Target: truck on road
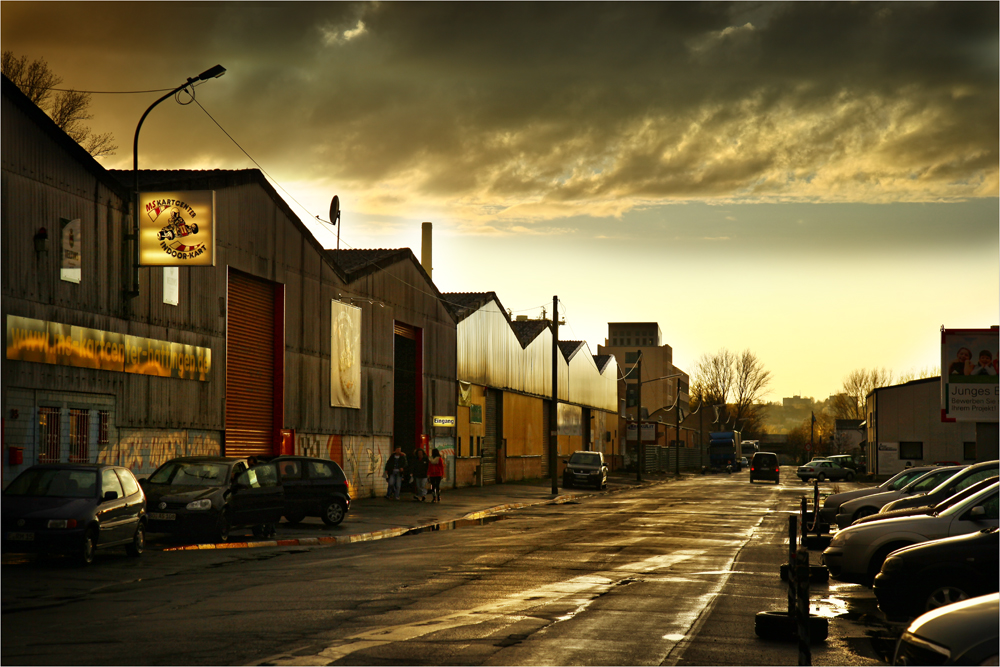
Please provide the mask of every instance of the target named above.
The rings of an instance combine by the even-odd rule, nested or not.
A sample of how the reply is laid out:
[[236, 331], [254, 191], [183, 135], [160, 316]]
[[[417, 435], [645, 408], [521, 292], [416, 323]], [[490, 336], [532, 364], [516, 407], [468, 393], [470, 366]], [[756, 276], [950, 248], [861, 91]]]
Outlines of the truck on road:
[[715, 471], [738, 471], [742, 468], [740, 463], [741, 451], [740, 431], [727, 431], [723, 432], [710, 432], [709, 452], [710, 466]]

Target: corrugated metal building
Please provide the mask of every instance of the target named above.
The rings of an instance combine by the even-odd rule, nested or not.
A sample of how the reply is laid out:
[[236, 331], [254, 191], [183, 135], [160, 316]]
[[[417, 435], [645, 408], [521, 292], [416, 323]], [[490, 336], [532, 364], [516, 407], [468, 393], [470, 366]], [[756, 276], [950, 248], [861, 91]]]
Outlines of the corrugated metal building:
[[[214, 267], [140, 268], [137, 298], [129, 298], [132, 253], [124, 240], [131, 226], [129, 172], [107, 172], [4, 78], [2, 123], [3, 313], [8, 335], [2, 387], [5, 484], [26, 465], [45, 460], [109, 460], [146, 474], [167, 459], [180, 455], [277, 453], [283, 449], [337, 459], [345, 468], [356, 495], [373, 495], [385, 489], [380, 467], [394, 440], [408, 451], [427, 433], [432, 414], [455, 414], [455, 318], [441, 304], [440, 295], [409, 250], [326, 251], [257, 170], [140, 172], [143, 190], [215, 191], [216, 258]], [[338, 313], [348, 313], [360, 350], [340, 350], [349, 366], [352, 353], [360, 359], [360, 382], [348, 384], [355, 404], [336, 404], [335, 319]], [[67, 230], [78, 264], [66, 269]], [[453, 438], [444, 432], [433, 441], [447, 452]]]
[[[457, 466], [456, 475], [459, 484], [485, 484], [549, 475], [547, 454], [552, 388], [552, 329], [549, 320], [512, 321], [494, 292], [481, 293], [446, 293], [446, 298], [458, 321], [458, 376], [460, 387], [456, 444]], [[618, 440], [616, 411], [618, 366], [611, 355], [593, 357], [584, 341], [559, 341], [558, 368], [558, 451], [560, 458], [582, 449], [611, 452]]]

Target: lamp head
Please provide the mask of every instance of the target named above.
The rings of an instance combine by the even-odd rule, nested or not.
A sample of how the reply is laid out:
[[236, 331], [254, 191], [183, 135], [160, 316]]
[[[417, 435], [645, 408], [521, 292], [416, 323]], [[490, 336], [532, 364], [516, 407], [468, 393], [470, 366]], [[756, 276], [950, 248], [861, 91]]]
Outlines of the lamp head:
[[221, 77], [227, 71], [222, 65], [217, 65], [201, 73], [196, 79], [202, 81], [208, 79]]

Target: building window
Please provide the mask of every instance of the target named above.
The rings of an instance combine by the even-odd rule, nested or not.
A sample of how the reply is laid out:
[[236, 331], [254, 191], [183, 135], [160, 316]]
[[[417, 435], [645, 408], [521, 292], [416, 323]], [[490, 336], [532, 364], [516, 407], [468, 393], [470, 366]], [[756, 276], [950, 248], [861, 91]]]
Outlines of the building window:
[[60, 461], [60, 408], [48, 407], [39, 407], [39, 450], [38, 459], [40, 463]]
[[470, 406], [470, 423], [475, 424], [482, 424], [483, 420], [482, 414], [483, 410], [483, 406], [479, 404], [474, 404]]
[[637, 362], [639, 358], [638, 352], [625, 352], [625, 364], [633, 364]]
[[976, 442], [963, 442], [963, 448], [964, 450], [963, 459], [967, 461], [976, 461]]
[[923, 442], [900, 442], [899, 447], [899, 458], [906, 460], [923, 460]]
[[98, 411], [98, 445], [102, 447], [109, 445], [109, 419], [110, 415], [109, 411], [103, 410]]
[[84, 463], [89, 462], [89, 411], [78, 409], [70, 409], [70, 430], [69, 434], [70, 448], [69, 461], [72, 463]]
[[635, 406], [637, 402], [637, 385], [626, 385], [626, 408], [636, 407]]

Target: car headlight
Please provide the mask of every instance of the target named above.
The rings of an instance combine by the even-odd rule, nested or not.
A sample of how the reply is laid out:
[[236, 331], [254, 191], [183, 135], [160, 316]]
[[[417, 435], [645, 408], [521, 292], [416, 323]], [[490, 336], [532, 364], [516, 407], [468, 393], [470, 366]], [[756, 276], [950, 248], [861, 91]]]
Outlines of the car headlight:
[[193, 501], [187, 504], [186, 507], [187, 510], [207, 510], [212, 508], [212, 504], [210, 499], [200, 499], [202, 500]]
[[880, 571], [887, 573], [898, 571], [903, 569], [904, 565], [904, 559], [899, 557], [890, 557], [885, 560]]
[[64, 519], [62, 520], [49, 520], [47, 523], [47, 527], [51, 529], [64, 529], [75, 528], [77, 525], [77, 521], [72, 519], [68, 520]]
[[833, 546], [841, 547], [846, 543], [847, 539], [847, 535], [842, 531], [838, 531], [832, 538], [830, 544], [831, 548]]

